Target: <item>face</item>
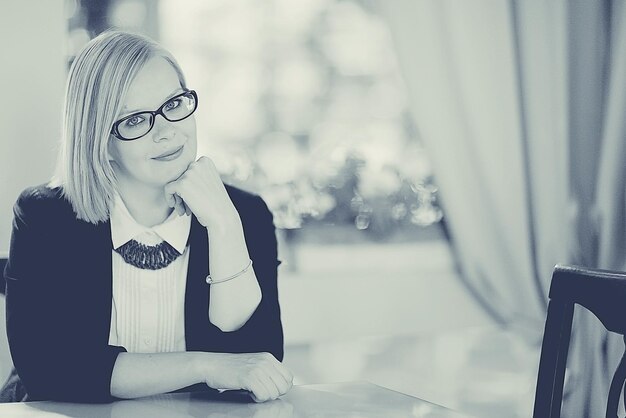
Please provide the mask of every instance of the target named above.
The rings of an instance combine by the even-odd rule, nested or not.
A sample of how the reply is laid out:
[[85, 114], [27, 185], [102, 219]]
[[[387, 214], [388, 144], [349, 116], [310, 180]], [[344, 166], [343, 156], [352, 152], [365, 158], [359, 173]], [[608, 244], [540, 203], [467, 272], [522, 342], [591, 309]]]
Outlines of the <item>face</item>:
[[[122, 141], [111, 134], [108, 145], [109, 158], [119, 184], [127, 189], [146, 187], [160, 188], [179, 177], [195, 159], [197, 147], [195, 118], [193, 114], [184, 120], [176, 122], [167, 121], [162, 115], [157, 115], [152, 129], [143, 137], [130, 141]], [[157, 109], [171, 98], [183, 92], [177, 73], [171, 64], [162, 57], [154, 57], [147, 62], [137, 75], [130, 86], [121, 111], [116, 120], [136, 112]]]

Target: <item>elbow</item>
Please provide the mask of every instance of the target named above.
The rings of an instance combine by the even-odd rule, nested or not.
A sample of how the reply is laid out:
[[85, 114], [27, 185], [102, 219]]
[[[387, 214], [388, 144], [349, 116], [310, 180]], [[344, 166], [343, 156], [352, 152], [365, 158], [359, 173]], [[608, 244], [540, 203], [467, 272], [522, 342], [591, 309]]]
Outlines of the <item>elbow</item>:
[[220, 331], [225, 332], [233, 332], [239, 330], [243, 325], [243, 323], [239, 323], [233, 322], [230, 323], [226, 322], [215, 321], [211, 321]]
[[262, 295], [260, 291], [246, 301], [245, 306], [239, 305], [237, 310], [229, 313], [223, 311], [218, 313], [209, 309], [209, 321], [223, 332], [233, 332], [238, 330], [246, 324], [258, 307], [262, 299]]

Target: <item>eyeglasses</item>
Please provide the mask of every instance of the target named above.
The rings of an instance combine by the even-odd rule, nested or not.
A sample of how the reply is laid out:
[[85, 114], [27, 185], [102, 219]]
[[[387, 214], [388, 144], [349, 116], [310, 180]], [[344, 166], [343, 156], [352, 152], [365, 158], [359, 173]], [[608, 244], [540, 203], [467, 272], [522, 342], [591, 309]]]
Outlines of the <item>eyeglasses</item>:
[[163, 116], [167, 121], [174, 122], [182, 121], [191, 115], [197, 108], [198, 99], [197, 94], [194, 90], [190, 90], [184, 92], [169, 99], [155, 111], [147, 111], [137, 112], [123, 118], [115, 122], [110, 133], [121, 140], [128, 141], [134, 140], [143, 137], [153, 128], [157, 114]]

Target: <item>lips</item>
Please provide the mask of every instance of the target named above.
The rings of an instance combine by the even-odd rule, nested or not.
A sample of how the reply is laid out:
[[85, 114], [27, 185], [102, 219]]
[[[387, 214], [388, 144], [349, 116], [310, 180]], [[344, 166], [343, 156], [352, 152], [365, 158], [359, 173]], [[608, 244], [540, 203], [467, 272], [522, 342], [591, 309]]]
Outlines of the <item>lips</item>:
[[184, 146], [181, 146], [176, 148], [168, 150], [161, 154], [157, 156], [152, 158], [152, 159], [160, 161], [167, 161], [172, 160], [178, 157], [182, 152]]

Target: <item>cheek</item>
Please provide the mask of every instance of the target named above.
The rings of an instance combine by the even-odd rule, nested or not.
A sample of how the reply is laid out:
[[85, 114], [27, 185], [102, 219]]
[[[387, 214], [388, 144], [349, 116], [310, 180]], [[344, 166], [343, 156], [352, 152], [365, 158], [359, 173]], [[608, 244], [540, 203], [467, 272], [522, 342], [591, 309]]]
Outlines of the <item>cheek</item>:
[[118, 141], [113, 143], [109, 147], [109, 153], [112, 160], [114, 162], [119, 166], [127, 171], [133, 171], [134, 168], [138, 168], [138, 163], [146, 159], [146, 152], [145, 147], [141, 142], [137, 141], [122, 143]]
[[189, 119], [189, 123], [185, 125], [185, 134], [187, 138], [187, 153], [194, 161], [197, 153], [197, 135], [195, 119], [192, 115]]
[[195, 117], [193, 114], [190, 118], [189, 116], [187, 123], [185, 125], [186, 132], [187, 134], [190, 138], [191, 139], [195, 140], [196, 136], [196, 122]]
[[193, 138], [190, 138], [187, 145], [187, 153], [188, 157], [195, 161], [197, 153], [197, 143], [196, 138], [194, 135]]
[[116, 139], [111, 136], [107, 144], [107, 156], [110, 161], [115, 162], [119, 160], [120, 158], [120, 154]]

